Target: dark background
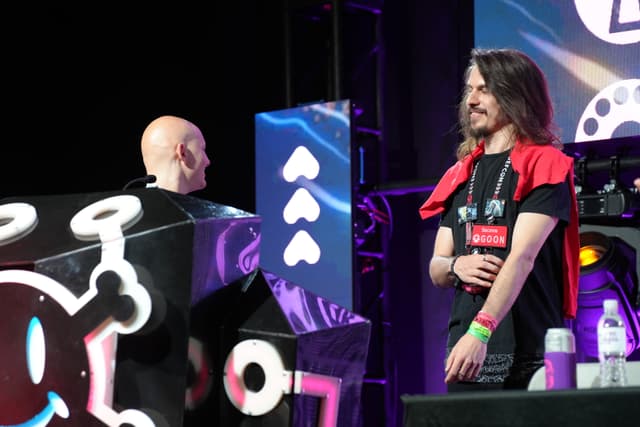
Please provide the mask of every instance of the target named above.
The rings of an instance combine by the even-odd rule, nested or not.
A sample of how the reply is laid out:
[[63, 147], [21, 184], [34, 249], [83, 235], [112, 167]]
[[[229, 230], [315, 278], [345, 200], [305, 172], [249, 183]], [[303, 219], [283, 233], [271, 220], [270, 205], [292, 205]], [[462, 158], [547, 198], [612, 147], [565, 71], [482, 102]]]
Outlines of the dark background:
[[236, 2], [155, 4], [148, 9], [141, 6], [87, 5], [74, 6], [58, 5], [18, 6], [4, 14], [4, 20], [16, 29], [2, 39], [4, 76], [2, 87], [4, 141], [1, 196], [82, 192], [120, 189], [128, 180], [145, 175], [139, 149], [140, 137], [147, 123], [161, 114], [175, 114], [190, 119], [200, 127], [208, 143], [207, 152], [213, 163], [207, 172], [208, 188], [199, 195], [218, 202], [250, 210], [253, 206], [253, 112], [282, 107], [280, 43], [269, 27], [278, 27], [278, 19], [268, 16], [278, 11], [258, 5], [265, 1]]
[[[212, 164], [207, 172], [209, 186], [200, 196], [248, 210], [253, 209], [253, 114], [321, 100], [332, 100], [330, 52], [327, 17], [294, 17], [291, 56], [296, 62], [292, 77], [295, 94], [286, 93], [283, 10], [308, 10], [331, 3], [305, 0], [248, 1], [193, 5], [188, 3], [143, 6], [85, 5], [75, 6], [59, 5], [15, 6], [3, 13], [6, 27], [1, 41], [4, 76], [2, 86], [4, 144], [1, 196], [97, 191], [121, 188], [128, 180], [144, 174], [138, 145], [146, 123], [161, 114], [179, 114], [195, 122], [204, 132]], [[395, 1], [365, 0], [358, 2], [339, 2], [347, 10], [341, 39], [343, 96], [365, 105], [362, 124], [381, 127], [385, 119], [385, 135], [378, 146], [380, 157], [387, 157], [374, 180], [436, 177], [450, 159], [452, 147], [441, 148], [446, 159], [431, 158], [430, 162], [416, 162], [416, 144], [442, 146], [442, 136], [456, 121], [451, 115], [460, 82], [461, 36], [470, 44], [472, 1], [453, 1], [443, 5], [424, 5], [412, 0]], [[374, 16], [366, 10], [375, 8], [381, 12]], [[379, 44], [374, 46], [370, 37], [377, 37]], [[373, 65], [380, 67], [372, 77]], [[424, 130], [406, 129], [418, 125]], [[428, 98], [420, 99], [422, 90]]]

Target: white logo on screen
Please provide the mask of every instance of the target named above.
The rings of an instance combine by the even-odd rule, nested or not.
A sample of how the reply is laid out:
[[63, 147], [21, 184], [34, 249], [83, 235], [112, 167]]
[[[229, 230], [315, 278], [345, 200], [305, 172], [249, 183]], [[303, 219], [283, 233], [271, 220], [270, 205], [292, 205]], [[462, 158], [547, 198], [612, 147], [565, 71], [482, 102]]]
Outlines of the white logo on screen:
[[622, 45], [635, 43], [640, 41], [640, 1], [636, 0], [574, 0], [577, 13], [587, 29], [597, 37], [604, 41], [614, 44]]
[[[283, 209], [283, 219], [289, 224], [295, 224], [299, 219], [304, 218], [310, 223], [315, 222], [320, 216], [320, 206], [308, 190], [304, 188], [298, 188]], [[320, 169], [319, 162], [305, 146], [297, 146], [282, 169], [283, 178], [288, 182], [295, 182], [301, 175], [312, 181], [318, 176]], [[321, 251], [318, 245], [308, 232], [300, 229], [284, 249], [283, 258], [286, 264], [291, 267], [303, 260], [310, 264], [316, 264], [319, 260]]]
[[318, 219], [320, 212], [320, 207], [317, 202], [305, 188], [299, 188], [290, 199], [283, 211], [283, 219], [289, 224], [293, 224], [301, 218], [305, 219], [309, 222], [313, 222]]
[[318, 245], [310, 235], [305, 230], [299, 230], [294, 236], [286, 248], [283, 254], [284, 262], [291, 267], [296, 265], [301, 261], [305, 261], [309, 264], [315, 264], [319, 261], [321, 253], [320, 247]]
[[576, 133], [575, 142], [589, 141], [613, 138], [616, 129], [624, 125], [634, 125], [640, 128], [640, 79], [630, 79], [616, 82], [608, 86], [601, 91], [589, 102], [578, 123]]
[[305, 146], [298, 146], [293, 152], [283, 167], [283, 177], [288, 182], [293, 182], [300, 176], [305, 176], [307, 179], [312, 180], [318, 176], [320, 167], [317, 160]]

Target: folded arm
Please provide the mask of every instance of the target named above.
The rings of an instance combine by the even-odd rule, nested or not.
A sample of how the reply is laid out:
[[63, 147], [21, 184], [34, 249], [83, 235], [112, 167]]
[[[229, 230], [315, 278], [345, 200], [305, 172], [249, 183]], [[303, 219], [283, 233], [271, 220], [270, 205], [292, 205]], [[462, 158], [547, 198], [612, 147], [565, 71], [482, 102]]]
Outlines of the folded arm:
[[[496, 319], [498, 323], [506, 316], [519, 294], [526, 279], [533, 267], [536, 258], [542, 246], [557, 223], [558, 219], [550, 216], [536, 213], [521, 213], [516, 220], [512, 236], [511, 249], [505, 261], [495, 278], [488, 296], [481, 310]], [[486, 356], [486, 345], [475, 337], [467, 333], [460, 338], [451, 351], [445, 367], [446, 373], [445, 382], [453, 382], [461, 380], [469, 380], [475, 378], [478, 374]]]

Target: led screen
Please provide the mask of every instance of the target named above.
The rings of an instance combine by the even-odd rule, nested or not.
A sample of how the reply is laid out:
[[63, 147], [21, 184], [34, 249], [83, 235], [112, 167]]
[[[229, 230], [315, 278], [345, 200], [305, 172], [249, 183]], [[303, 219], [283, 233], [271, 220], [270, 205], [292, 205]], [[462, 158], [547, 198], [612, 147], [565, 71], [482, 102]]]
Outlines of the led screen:
[[345, 308], [352, 309], [352, 203], [350, 111], [350, 101], [343, 100], [255, 114], [256, 194], [256, 212], [262, 219], [262, 236], [260, 256], [261, 267]]
[[475, 46], [484, 48], [509, 47], [522, 50], [538, 63], [547, 76], [556, 112], [556, 120], [563, 143], [580, 142], [640, 135], [640, 0], [476, 0], [474, 12]]

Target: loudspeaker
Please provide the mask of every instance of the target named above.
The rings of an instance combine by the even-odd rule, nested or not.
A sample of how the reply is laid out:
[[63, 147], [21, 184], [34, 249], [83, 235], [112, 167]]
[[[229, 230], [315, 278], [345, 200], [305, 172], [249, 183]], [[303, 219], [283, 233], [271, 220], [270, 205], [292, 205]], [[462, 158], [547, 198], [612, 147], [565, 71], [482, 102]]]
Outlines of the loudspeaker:
[[44, 413], [73, 425], [182, 426], [187, 382], [191, 306], [256, 269], [259, 261], [260, 217], [231, 207], [159, 189], [133, 189], [128, 191], [20, 197], [0, 199], [0, 309], [6, 320], [0, 323], [0, 338], [3, 344], [0, 363], [0, 425], [25, 424]]
[[192, 336], [195, 346], [200, 350], [192, 365], [201, 367], [192, 373], [193, 383], [191, 389], [201, 391], [191, 395], [191, 404], [185, 415], [185, 425], [192, 426], [212, 425], [221, 426], [357, 426], [360, 418], [360, 401], [371, 328], [370, 321], [287, 280], [260, 268], [253, 273], [217, 291], [197, 304], [192, 311]]

